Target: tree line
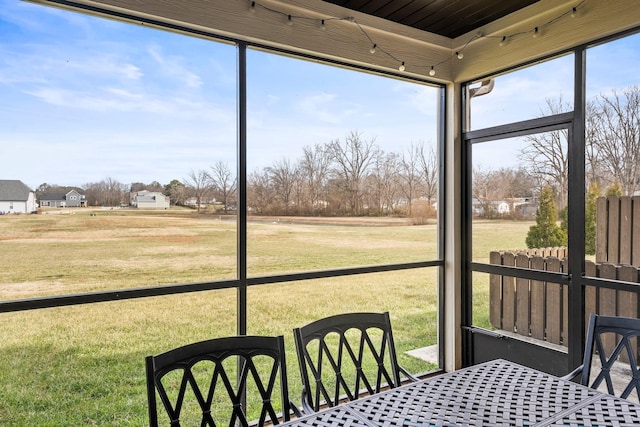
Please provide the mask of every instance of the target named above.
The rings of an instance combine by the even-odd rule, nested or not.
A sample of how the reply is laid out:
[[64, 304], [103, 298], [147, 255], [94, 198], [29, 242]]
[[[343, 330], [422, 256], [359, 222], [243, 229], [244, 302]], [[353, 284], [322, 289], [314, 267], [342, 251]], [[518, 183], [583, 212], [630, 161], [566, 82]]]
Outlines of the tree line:
[[[640, 89], [636, 85], [620, 91], [613, 91], [610, 95], [600, 94], [587, 103], [585, 139], [585, 168], [586, 176], [585, 189], [597, 191], [596, 198], [604, 191], [630, 196], [640, 193]], [[491, 203], [498, 200], [511, 201], [520, 197], [540, 197], [542, 189], [548, 188], [552, 193], [559, 216], [566, 209], [568, 192], [568, 135], [566, 129], [527, 136], [519, 153], [520, 166], [513, 168], [486, 169], [481, 166], [474, 168], [472, 176], [473, 197], [482, 207], [487, 216], [497, 214], [491, 208]], [[547, 100], [542, 115], [552, 115], [572, 110], [572, 106], [560, 98]]]
[[[640, 87], [632, 86], [620, 91], [613, 90], [610, 95], [600, 94], [587, 103], [585, 138], [585, 156], [586, 186], [594, 184], [603, 189], [618, 187], [621, 195], [632, 196], [640, 191]], [[568, 190], [568, 162], [567, 131], [556, 131], [526, 137], [528, 143], [521, 153], [521, 159], [532, 178], [536, 180], [539, 188], [551, 187], [554, 192], [560, 211], [566, 206]], [[573, 109], [561, 98], [547, 101], [546, 111], [551, 114], [556, 114]]]
[[[420, 216], [431, 217], [437, 197], [439, 164], [436, 149], [423, 143], [413, 144], [402, 153], [384, 152], [376, 143], [375, 138], [365, 139], [360, 132], [352, 131], [342, 140], [336, 139], [327, 143], [304, 147], [299, 158], [293, 160], [287, 157], [276, 160], [269, 166], [251, 172], [247, 178], [247, 203], [249, 211], [258, 215], [354, 215], [413, 215], [418, 209]], [[106, 178], [98, 182], [88, 183], [78, 188], [85, 195], [88, 206], [115, 206], [129, 204], [130, 193], [144, 190], [161, 192], [170, 197], [172, 205], [193, 207], [197, 209], [216, 207], [218, 211], [227, 212], [237, 208], [238, 184], [236, 171], [227, 163], [218, 160], [207, 169], [192, 170], [181, 180], [175, 179], [164, 186], [158, 182], [125, 184], [113, 178]], [[45, 184], [38, 186], [37, 193], [71, 188]]]
[[[437, 200], [439, 167], [437, 151], [433, 144], [412, 144], [400, 152], [386, 152], [377, 145], [375, 138], [365, 139], [361, 132], [351, 131], [343, 140], [337, 139], [304, 147], [298, 158], [282, 157], [266, 167], [250, 172], [247, 177], [247, 205], [252, 213], [264, 215], [353, 215], [401, 215], [418, 217], [433, 215]], [[596, 97], [588, 103], [587, 110], [585, 154], [586, 158], [587, 188], [592, 184], [599, 188], [617, 187], [622, 195], [632, 195], [640, 191], [640, 88], [633, 86], [622, 91]], [[514, 213], [513, 204], [517, 198], [537, 198], [543, 188], [551, 188], [559, 213], [566, 208], [568, 189], [568, 134], [564, 130], [526, 136], [519, 154], [520, 166], [492, 169], [474, 168], [472, 172], [472, 194], [485, 216], [495, 215], [493, 201], [511, 202], [510, 212]], [[164, 185], [157, 182], [124, 184], [112, 178], [83, 185], [80, 189], [85, 193], [88, 206], [113, 206], [129, 203], [129, 193], [141, 190], [158, 191], [169, 196], [173, 205], [188, 205], [199, 209], [214, 204], [224, 212], [237, 208], [237, 172], [228, 164], [218, 160], [207, 169], [191, 170], [182, 180], [176, 179]], [[560, 113], [573, 109], [560, 97], [548, 100], [543, 115]], [[42, 184], [39, 191], [58, 187]]]

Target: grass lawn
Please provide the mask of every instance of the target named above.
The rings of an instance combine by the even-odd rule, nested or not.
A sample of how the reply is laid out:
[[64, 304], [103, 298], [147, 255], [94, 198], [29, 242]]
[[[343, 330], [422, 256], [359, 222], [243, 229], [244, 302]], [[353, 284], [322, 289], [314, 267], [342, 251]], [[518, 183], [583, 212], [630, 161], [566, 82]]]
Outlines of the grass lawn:
[[[144, 367], [144, 357], [193, 341], [235, 334], [236, 290], [223, 290], [78, 306], [0, 314], [3, 341], [0, 352], [0, 425], [22, 426], [141, 425], [147, 424]], [[236, 223], [213, 217], [198, 216], [189, 211], [149, 212], [124, 211], [97, 211], [95, 217], [82, 210], [74, 215], [5, 215], [0, 220], [0, 298], [4, 300], [89, 291], [225, 279], [236, 276]], [[408, 350], [437, 343], [437, 269], [431, 268], [250, 287], [248, 291], [249, 307], [249, 334], [284, 334], [286, 341], [291, 398], [299, 400], [299, 377], [291, 329], [317, 318], [346, 311], [390, 311], [401, 364], [413, 372], [425, 372], [434, 366], [404, 354]], [[276, 222], [254, 222], [248, 227], [249, 276], [431, 259], [436, 259], [436, 225], [407, 226], [401, 225], [308, 224], [288, 223], [281, 219]], [[497, 227], [509, 227], [511, 238], [524, 240], [529, 224], [504, 221], [474, 226], [474, 258], [492, 249], [493, 232]], [[487, 313], [488, 297], [485, 284], [477, 283], [478, 313]], [[504, 248], [508, 241], [500, 241], [499, 249]]]

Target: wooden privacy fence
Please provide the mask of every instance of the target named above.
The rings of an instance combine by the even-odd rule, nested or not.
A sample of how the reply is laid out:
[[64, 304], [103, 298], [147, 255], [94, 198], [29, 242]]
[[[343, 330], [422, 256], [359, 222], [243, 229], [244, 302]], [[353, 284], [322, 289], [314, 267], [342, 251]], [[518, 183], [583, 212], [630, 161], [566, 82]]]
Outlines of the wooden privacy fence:
[[[490, 323], [494, 328], [560, 345], [566, 345], [568, 326], [568, 286], [555, 283], [490, 274]], [[596, 222], [596, 261], [585, 261], [585, 276], [640, 283], [640, 197], [601, 197], [597, 199]], [[640, 314], [638, 292], [625, 291], [585, 286], [585, 324], [591, 313], [612, 316], [639, 318]], [[567, 272], [567, 248], [544, 248], [519, 251], [494, 251], [490, 253], [490, 263], [500, 265], [555, 272]], [[613, 348], [615, 336], [604, 337], [605, 347]]]
[[615, 264], [627, 264], [640, 267], [640, 196], [630, 197], [601, 197], [597, 199], [596, 216], [596, 262], [607, 262]]
[[[566, 345], [568, 325], [568, 286], [555, 283], [490, 274], [490, 323], [495, 328], [546, 341], [555, 344]], [[493, 251], [490, 255], [490, 263], [544, 271], [567, 272], [566, 248], [551, 248], [517, 252], [503, 251]], [[614, 290], [587, 286], [585, 290], [585, 309], [587, 316], [591, 313], [639, 318], [638, 294], [634, 292]], [[586, 261], [586, 273], [589, 276], [640, 283], [639, 268], [635, 266]]]

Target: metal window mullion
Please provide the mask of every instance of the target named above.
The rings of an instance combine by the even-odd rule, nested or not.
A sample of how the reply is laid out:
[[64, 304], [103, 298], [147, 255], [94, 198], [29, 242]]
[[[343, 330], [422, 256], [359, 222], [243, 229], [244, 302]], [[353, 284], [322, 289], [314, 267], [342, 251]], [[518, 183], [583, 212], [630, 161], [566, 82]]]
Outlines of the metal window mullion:
[[[460, 252], [462, 258], [461, 289], [461, 323], [462, 327], [471, 327], [473, 324], [473, 276], [471, 264], [472, 258], [472, 216], [471, 211], [472, 189], [472, 157], [471, 140], [467, 138], [467, 133], [463, 132], [461, 136], [461, 193], [462, 197], [461, 204], [462, 240]], [[473, 345], [470, 334], [463, 335], [463, 366], [470, 366], [473, 362]], [[463, 84], [464, 90], [459, 91], [462, 98], [461, 105], [466, 109], [470, 100], [467, 96], [468, 92]], [[460, 128], [465, 130], [468, 123], [462, 122]]]
[[[439, 91], [438, 114], [438, 164], [439, 168], [438, 177], [437, 215], [438, 243], [438, 252], [437, 256], [438, 260], [443, 260], [446, 253], [446, 200], [446, 179], [445, 168], [447, 151], [446, 150], [446, 90], [442, 86]], [[444, 339], [446, 331], [445, 326], [445, 314], [446, 306], [444, 297], [445, 293], [445, 276], [444, 265], [440, 265], [438, 269], [437, 281], [438, 291], [437, 322], [438, 340], [438, 368], [443, 369], [445, 358], [445, 352]]]
[[568, 371], [581, 364], [584, 347], [585, 314], [584, 289], [580, 280], [585, 270], [585, 125], [586, 97], [585, 93], [586, 69], [585, 47], [581, 47], [575, 50], [574, 83], [574, 119], [568, 133], [568, 219], [568, 264], [570, 280], [568, 290], [568, 331], [565, 331], [565, 341], [568, 347]]
[[247, 64], [246, 57], [247, 47], [246, 43], [239, 43], [237, 63], [238, 109], [237, 115], [238, 125], [238, 148], [237, 161], [238, 199], [237, 254], [237, 275], [239, 282], [237, 290], [237, 335], [247, 335], [247, 329], [247, 206], [246, 193], [247, 183], [246, 178], [247, 146], [247, 83], [246, 78]]

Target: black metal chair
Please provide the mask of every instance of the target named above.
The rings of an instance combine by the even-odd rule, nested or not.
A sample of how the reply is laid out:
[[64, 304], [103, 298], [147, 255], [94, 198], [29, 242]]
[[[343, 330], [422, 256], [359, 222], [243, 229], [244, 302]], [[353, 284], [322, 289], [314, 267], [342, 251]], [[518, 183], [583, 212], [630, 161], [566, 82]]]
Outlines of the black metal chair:
[[[585, 352], [582, 364], [563, 378], [571, 380], [580, 377], [580, 383], [595, 389], [599, 388], [604, 380], [608, 393], [627, 399], [635, 389], [637, 398], [640, 398], [640, 375], [637, 358], [638, 352], [638, 340], [640, 336], [640, 319], [620, 317], [610, 317], [591, 314], [586, 339]], [[593, 368], [600, 369], [593, 380], [589, 379]], [[598, 359], [594, 359], [594, 353], [598, 354]], [[616, 371], [615, 378], [611, 376]], [[624, 378], [624, 384], [619, 382]], [[617, 363], [623, 359], [623, 363]], [[616, 387], [620, 392], [616, 393]]]
[[293, 329], [303, 388], [301, 400], [305, 413], [317, 412], [323, 405], [335, 406], [343, 401], [356, 399], [362, 395], [380, 392], [385, 387], [395, 388], [401, 384], [401, 374], [414, 381], [418, 380], [400, 366], [397, 361], [389, 313], [353, 313], [336, 315], [315, 321], [305, 326]]
[[[247, 410], [255, 407], [258, 427], [268, 423], [279, 424], [279, 418], [277, 410], [277, 382], [281, 399], [280, 415], [283, 421], [290, 420], [290, 411], [301, 414], [288, 398], [284, 343], [284, 337], [236, 336], [209, 340], [186, 345], [146, 359], [147, 392], [151, 427], [162, 425], [180, 426], [191, 425], [218, 427], [225, 425], [232, 427], [237, 425], [248, 427]], [[167, 416], [166, 423], [159, 423], [157, 395]], [[257, 393], [260, 400], [245, 403], [246, 397]], [[248, 387], [253, 393], [246, 393]]]

